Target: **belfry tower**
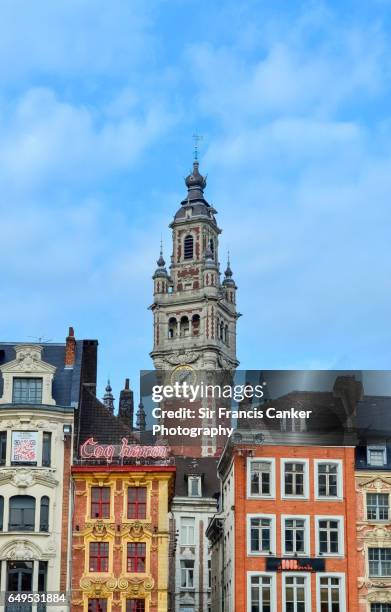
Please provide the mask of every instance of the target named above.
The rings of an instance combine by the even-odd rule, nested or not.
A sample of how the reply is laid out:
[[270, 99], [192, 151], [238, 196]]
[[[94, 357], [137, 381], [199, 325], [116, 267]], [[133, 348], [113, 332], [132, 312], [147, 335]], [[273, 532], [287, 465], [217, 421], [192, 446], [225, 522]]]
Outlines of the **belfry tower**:
[[191, 376], [191, 370], [214, 370], [219, 369], [234, 370], [238, 365], [236, 354], [236, 324], [238, 316], [236, 308], [236, 288], [229, 262], [222, 282], [220, 276], [219, 249], [219, 236], [221, 232], [215, 220], [216, 210], [204, 198], [206, 179], [199, 173], [199, 163], [195, 159], [192, 172], [185, 180], [188, 191], [170, 226], [172, 230], [172, 251], [170, 268], [168, 273], [161, 249], [157, 268], [153, 276], [154, 284], [154, 301], [151, 308], [154, 316], [154, 344], [151, 354], [156, 370], [172, 370], [172, 376]]

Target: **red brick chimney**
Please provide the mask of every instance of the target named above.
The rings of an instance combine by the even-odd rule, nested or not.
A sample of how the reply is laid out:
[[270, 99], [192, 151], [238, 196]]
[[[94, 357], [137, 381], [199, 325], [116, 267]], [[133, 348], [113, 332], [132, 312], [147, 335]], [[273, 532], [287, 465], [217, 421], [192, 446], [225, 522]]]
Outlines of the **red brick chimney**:
[[68, 337], [66, 337], [65, 356], [65, 368], [73, 368], [75, 362], [76, 346], [76, 342], [74, 334], [74, 330], [73, 327], [69, 327]]

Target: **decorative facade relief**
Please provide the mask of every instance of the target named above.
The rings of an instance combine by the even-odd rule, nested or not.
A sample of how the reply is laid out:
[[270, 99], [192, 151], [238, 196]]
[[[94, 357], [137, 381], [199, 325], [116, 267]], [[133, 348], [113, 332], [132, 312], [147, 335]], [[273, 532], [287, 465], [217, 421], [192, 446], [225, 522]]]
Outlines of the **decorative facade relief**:
[[34, 345], [15, 345], [16, 358], [12, 361], [6, 363], [0, 367], [4, 382], [3, 395], [0, 399], [0, 404], [11, 404], [13, 401], [13, 380], [18, 377], [29, 378], [42, 378], [42, 398], [41, 403], [44, 405], [56, 405], [52, 395], [52, 383], [54, 375], [56, 371], [56, 367], [46, 362], [42, 361], [42, 355], [43, 347], [39, 345]]

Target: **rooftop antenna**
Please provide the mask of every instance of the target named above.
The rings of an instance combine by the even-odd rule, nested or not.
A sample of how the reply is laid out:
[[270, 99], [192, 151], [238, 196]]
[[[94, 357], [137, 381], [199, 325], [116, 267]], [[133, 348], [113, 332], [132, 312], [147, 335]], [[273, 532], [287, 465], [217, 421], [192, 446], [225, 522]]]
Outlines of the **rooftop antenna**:
[[203, 136], [197, 133], [193, 134], [194, 146], [193, 155], [195, 163], [196, 162], [198, 161], [198, 156], [199, 142], [203, 140]]
[[52, 341], [52, 339], [48, 338], [43, 337], [45, 336], [29, 336], [27, 337], [33, 339], [36, 341], [40, 344], [43, 344], [48, 343]]

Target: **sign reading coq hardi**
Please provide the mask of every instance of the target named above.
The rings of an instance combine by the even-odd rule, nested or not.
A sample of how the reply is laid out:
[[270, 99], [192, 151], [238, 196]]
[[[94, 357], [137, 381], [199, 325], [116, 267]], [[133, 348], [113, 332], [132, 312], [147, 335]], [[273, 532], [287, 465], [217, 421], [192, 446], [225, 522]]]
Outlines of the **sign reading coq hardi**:
[[114, 445], [100, 444], [92, 438], [88, 438], [80, 447], [80, 455], [82, 459], [106, 459], [109, 464], [115, 458], [130, 458], [139, 459], [144, 458], [163, 459], [167, 459], [169, 455], [169, 449], [165, 446], [148, 446], [133, 444], [129, 444], [127, 438], [122, 438], [120, 445]]

